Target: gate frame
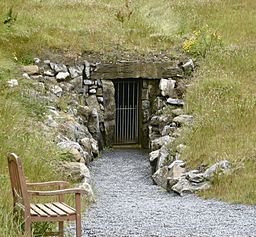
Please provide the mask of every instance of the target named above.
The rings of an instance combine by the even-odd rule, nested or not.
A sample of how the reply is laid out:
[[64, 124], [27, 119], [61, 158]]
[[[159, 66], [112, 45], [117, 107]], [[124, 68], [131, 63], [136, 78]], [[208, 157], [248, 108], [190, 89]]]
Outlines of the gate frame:
[[[116, 139], [116, 125], [117, 121], [116, 114], [117, 105], [116, 103], [115, 112], [115, 137], [113, 145], [116, 146], [129, 146], [133, 145], [134, 146], [138, 145], [140, 148], [142, 144], [143, 133], [142, 135], [142, 102], [141, 98], [142, 90], [142, 80], [139, 78], [127, 78], [123, 79], [116, 79], [111, 81], [114, 83], [115, 86], [117, 83], [123, 82], [136, 81], [138, 88], [138, 137], [137, 142], [131, 143], [128, 142], [126, 143], [117, 142]], [[116, 90], [115, 92], [115, 99], [116, 97]]]

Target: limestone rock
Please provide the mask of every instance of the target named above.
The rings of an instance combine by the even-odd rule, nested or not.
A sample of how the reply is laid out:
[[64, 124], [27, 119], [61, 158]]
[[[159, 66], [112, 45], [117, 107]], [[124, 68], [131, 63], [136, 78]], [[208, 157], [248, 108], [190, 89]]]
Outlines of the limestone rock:
[[183, 70], [188, 73], [189, 72], [193, 71], [195, 67], [194, 63], [192, 59], [189, 59], [186, 63], [182, 65]]
[[115, 88], [113, 82], [109, 80], [102, 80], [102, 84], [104, 101], [103, 103], [105, 110], [104, 116], [105, 136], [105, 141], [107, 146], [113, 144], [115, 136], [115, 114], [114, 112], [116, 108], [115, 99]]
[[78, 91], [83, 88], [83, 80], [82, 76], [77, 76], [79, 77], [76, 77], [69, 81], [69, 83], [72, 85], [72, 89], [76, 90], [77, 91]]
[[168, 167], [168, 189], [170, 188], [178, 182], [181, 177], [185, 174], [185, 163], [181, 160], [174, 160]]
[[88, 124], [89, 118], [92, 111], [92, 109], [88, 106], [79, 106], [78, 109], [78, 115], [79, 115], [83, 118], [83, 122], [86, 124]]
[[38, 74], [39, 72], [39, 67], [36, 65], [26, 65], [28, 66], [23, 66], [23, 69], [22, 67], [23, 72], [28, 74], [29, 75]]
[[72, 79], [78, 77], [82, 76], [83, 71], [84, 67], [85, 66], [76, 66], [72, 67], [69, 67], [69, 70], [70, 76]]
[[73, 158], [78, 162], [80, 162], [88, 164], [91, 159], [91, 158], [90, 154], [89, 154], [83, 150], [79, 143], [71, 141], [67, 140], [69, 141], [64, 141], [60, 142], [57, 144], [60, 148], [66, 152], [68, 152], [73, 155]]
[[82, 145], [84, 149], [87, 153], [92, 154], [92, 148], [90, 138], [84, 137], [86, 138], [81, 139], [80, 144], [82, 144]]
[[64, 162], [66, 163], [61, 163], [61, 167], [60, 168], [61, 170], [68, 178], [70, 180], [73, 182], [78, 182], [85, 181], [90, 184], [91, 182], [91, 177], [90, 172], [86, 165], [76, 162]]
[[87, 200], [90, 202], [95, 202], [96, 200], [95, 201], [95, 196], [92, 188], [91, 185], [86, 182], [81, 182], [79, 186], [77, 187], [84, 189], [86, 192]]
[[60, 72], [56, 75], [56, 79], [59, 80], [64, 80], [70, 76], [71, 75], [67, 72]]
[[53, 77], [55, 76], [55, 73], [51, 70], [46, 70], [42, 73], [46, 76]]
[[149, 159], [151, 167], [151, 171], [152, 175], [156, 172], [157, 168], [158, 159], [159, 157], [160, 149], [150, 152], [149, 157]]
[[175, 92], [174, 94], [174, 89], [176, 82], [175, 80], [167, 79], [161, 79], [160, 81], [159, 88], [161, 91], [162, 96], [166, 96], [170, 97], [174, 96]]
[[180, 106], [184, 106], [184, 101], [180, 99], [178, 99], [168, 98], [167, 101], [168, 104], [173, 105]]
[[203, 177], [208, 180], [212, 180], [211, 179], [214, 175], [215, 174], [218, 172], [226, 173], [227, 172], [230, 170], [231, 166], [230, 162], [226, 160], [224, 160], [219, 162], [218, 162], [210, 167], [204, 172]]
[[58, 128], [61, 133], [65, 136], [69, 138], [70, 140], [75, 141], [79, 141], [85, 137], [92, 138], [92, 136], [89, 131], [87, 127], [73, 120], [67, 120], [60, 124]]
[[99, 155], [99, 148], [98, 143], [94, 138], [90, 138], [91, 148], [92, 148], [92, 152], [95, 157]]
[[186, 173], [186, 178], [191, 182], [195, 183], [199, 183], [203, 182], [205, 178], [204, 177], [203, 173], [201, 173], [197, 170], [193, 170]]
[[66, 65], [62, 64], [58, 64], [50, 62], [50, 66], [52, 70], [53, 70], [57, 73], [62, 72], [67, 72], [68, 71]]
[[96, 94], [96, 89], [90, 89], [89, 92], [91, 94]]
[[169, 125], [165, 125], [167, 126], [164, 126], [163, 130], [162, 128], [161, 134], [162, 136], [169, 135], [171, 130], [171, 126]]
[[9, 87], [15, 87], [19, 85], [17, 80], [15, 79], [11, 79], [13, 80], [10, 80], [7, 82]]
[[168, 168], [169, 167], [165, 166], [159, 169], [154, 173], [152, 177], [155, 183], [165, 189], [167, 189], [167, 184], [168, 172]]
[[180, 115], [176, 117], [173, 119], [173, 123], [174, 122], [180, 126], [187, 125], [187, 126], [192, 124], [194, 119], [192, 115]]
[[177, 183], [173, 186], [172, 187], [171, 189], [182, 196], [192, 193], [196, 191], [202, 190], [206, 190], [206, 189], [210, 188], [210, 186], [209, 182], [197, 183], [193, 183], [186, 179], [186, 177], [181, 177]]
[[159, 138], [157, 138], [152, 141], [151, 142], [151, 148], [152, 150], [156, 150], [160, 148], [164, 145], [168, 145], [167, 144], [174, 141], [175, 139], [173, 138], [168, 135], [164, 136]]
[[159, 150], [159, 156], [157, 164], [157, 169], [161, 168], [166, 165], [167, 162], [169, 157], [170, 151], [164, 144]]
[[29, 73], [24, 73], [23, 72], [22, 77], [29, 80], [31, 79], [29, 75], [27, 74]]
[[94, 81], [92, 80], [84, 80], [84, 85], [89, 85], [87, 86], [94, 85]]

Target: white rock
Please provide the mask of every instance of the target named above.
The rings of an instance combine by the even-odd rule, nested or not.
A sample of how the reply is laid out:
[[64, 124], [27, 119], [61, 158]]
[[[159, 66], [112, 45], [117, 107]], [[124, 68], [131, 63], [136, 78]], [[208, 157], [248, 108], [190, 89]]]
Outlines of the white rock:
[[69, 77], [70, 74], [67, 72], [60, 72], [56, 75], [56, 79], [59, 80], [64, 80], [68, 77]]
[[168, 98], [167, 101], [167, 103], [171, 105], [182, 106], [184, 105], [184, 101], [180, 99]]
[[42, 61], [38, 58], [34, 58], [34, 63], [36, 64], [38, 64]]
[[10, 80], [7, 82], [9, 87], [13, 87], [18, 86], [18, 81], [15, 79], [11, 79], [13, 80]]
[[47, 70], [43, 72], [45, 76], [48, 76], [53, 77], [55, 75], [53, 71], [49, 70]]
[[27, 79], [31, 79], [29, 75], [27, 74], [29, 73], [24, 73], [22, 74], [23, 78]]
[[159, 88], [161, 91], [162, 96], [167, 96], [171, 97], [174, 96], [174, 89], [176, 82], [175, 80], [167, 79], [161, 79], [160, 81]]

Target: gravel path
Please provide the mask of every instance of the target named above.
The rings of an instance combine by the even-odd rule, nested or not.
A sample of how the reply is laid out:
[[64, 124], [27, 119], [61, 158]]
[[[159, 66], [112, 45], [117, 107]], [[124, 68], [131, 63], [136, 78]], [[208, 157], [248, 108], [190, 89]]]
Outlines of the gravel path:
[[171, 194], [152, 184], [148, 159], [148, 153], [141, 150], [115, 150], [104, 152], [103, 157], [92, 163], [91, 170], [92, 174], [95, 180], [95, 187], [97, 199], [97, 203], [90, 208], [83, 218], [84, 236], [95, 237], [161, 237], [217, 236], [228, 237], [256, 236], [256, 206], [236, 205], [230, 205], [222, 202], [211, 200], [203, 200], [193, 195], [182, 197]]

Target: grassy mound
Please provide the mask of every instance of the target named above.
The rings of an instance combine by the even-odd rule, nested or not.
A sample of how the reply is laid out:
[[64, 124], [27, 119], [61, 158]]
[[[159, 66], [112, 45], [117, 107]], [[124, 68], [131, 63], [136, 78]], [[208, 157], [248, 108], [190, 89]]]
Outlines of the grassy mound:
[[202, 194], [207, 197], [215, 197], [232, 202], [256, 204], [256, 182], [255, 175], [256, 167], [255, 132], [256, 94], [255, 73], [256, 69], [255, 44], [256, 27], [255, 14], [256, 4], [254, 0], [203, 1], [195, 0], [174, 1], [158, 0], [127, 1], [123, 0], [90, 0], [86, 1], [68, 0], [28, 1], [22, 0], [4, 1], [0, 1], [0, 153], [1, 157], [0, 164], [1, 169], [0, 178], [2, 193], [0, 200], [0, 228], [3, 236], [17, 236], [15, 229], [7, 225], [11, 206], [11, 196], [7, 172], [6, 154], [11, 151], [17, 152], [24, 160], [27, 175], [32, 179], [44, 180], [55, 176], [53, 171], [49, 170], [46, 160], [58, 159], [58, 151], [41, 138], [40, 129], [31, 129], [41, 113], [42, 105], [22, 96], [20, 92], [27, 83], [22, 83], [18, 90], [6, 88], [6, 80], [14, 78], [17, 65], [31, 63], [34, 56], [47, 55], [48, 52], [60, 52], [76, 61], [83, 52], [96, 52], [108, 55], [113, 51], [125, 51], [144, 55], [165, 53], [169, 55], [175, 55], [178, 46], [200, 62], [193, 85], [189, 88], [186, 98], [188, 111], [196, 115], [196, 126], [183, 137], [189, 146], [186, 152], [185, 157], [192, 168], [201, 163], [211, 164], [220, 159], [229, 159], [237, 169], [235, 175], [216, 181], [216, 185], [209, 192]]

